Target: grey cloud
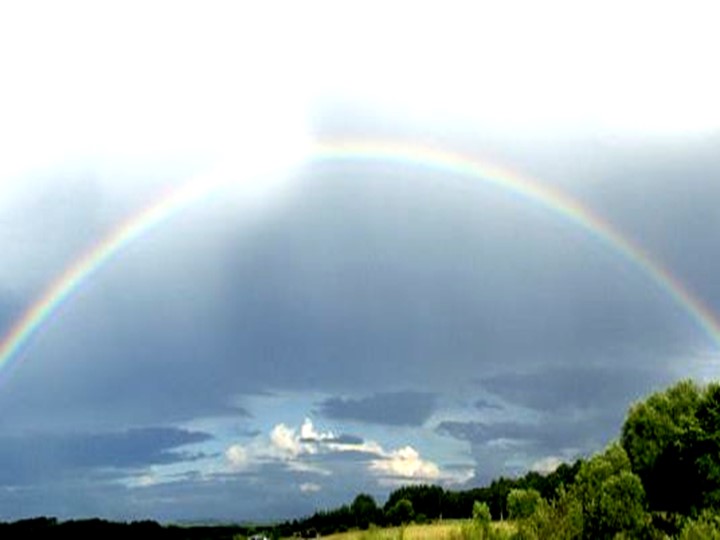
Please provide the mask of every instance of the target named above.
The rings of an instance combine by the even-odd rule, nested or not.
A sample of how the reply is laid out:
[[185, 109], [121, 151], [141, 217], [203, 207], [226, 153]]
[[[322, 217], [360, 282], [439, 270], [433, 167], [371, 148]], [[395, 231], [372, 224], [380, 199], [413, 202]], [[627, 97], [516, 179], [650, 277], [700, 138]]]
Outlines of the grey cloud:
[[[398, 383], [440, 394], [453, 392], [458, 383], [511, 370], [530, 371], [538, 365], [607, 361], [607, 368], [620, 374], [628, 364], [654, 367], [671, 349], [681, 350], [696, 329], [633, 269], [618, 271], [617, 257], [559, 218], [518, 201], [501, 190], [422, 168], [362, 164], [352, 167], [337, 165], [316, 166], [300, 181], [302, 188], [282, 212], [249, 232], [230, 223], [218, 229], [216, 236], [194, 232], [195, 220], [171, 222], [103, 269], [88, 288], [34, 342], [14, 381], [0, 397], [0, 407], [9, 412], [0, 424], [44, 421], [57, 426], [56, 412], [70, 424], [88, 422], [100, 416], [121, 424], [128, 416], [149, 424], [211, 416], [248, 414], [231, 405], [237, 396], [271, 390], [320, 390], [338, 396], [353, 396], [360, 387], [370, 398], [339, 397], [320, 406], [327, 416], [400, 425], [420, 425], [433, 410], [427, 396], [382, 412], [372, 400], [395, 391]], [[55, 392], [43, 390], [50, 379]]]
[[474, 405], [477, 409], [484, 410], [482, 409], [489, 410], [502, 410], [503, 407], [499, 404], [494, 402], [487, 399], [479, 399], [475, 401]]
[[440, 423], [437, 427], [438, 433], [449, 435], [456, 438], [467, 441], [474, 445], [484, 445], [492, 442], [505, 440], [543, 452], [557, 451], [570, 448], [587, 448], [597, 443], [599, 439], [603, 439], [619, 433], [619, 425], [613, 423], [614, 418], [606, 418], [595, 416], [586, 416], [581, 419], [559, 419], [534, 423], [519, 423], [505, 422], [490, 424], [479, 422], [467, 422], [445, 421]]
[[668, 384], [673, 380], [668, 370], [626, 366], [617, 370], [602, 366], [589, 366], [577, 364], [561, 366], [544, 366], [531, 372], [505, 372], [479, 379], [480, 384], [486, 391], [499, 397], [509, 403], [539, 410], [553, 412], [604, 408], [608, 406], [621, 409], [650, 392], [654, 388]]
[[471, 482], [478, 485], [491, 481], [501, 475], [512, 475], [525, 473], [535, 461], [550, 456], [561, 456], [569, 460], [589, 455], [600, 450], [612, 440], [619, 436], [622, 416], [610, 412], [594, 413], [576, 414], [572, 417], [560, 414], [531, 423], [509, 422], [490, 423], [471, 421], [443, 421], [435, 428], [438, 433], [468, 442], [475, 464], [475, 477]]
[[[196, 453], [180, 450], [183, 446], [209, 441], [213, 437], [206, 433], [188, 431], [176, 428], [145, 428], [118, 432], [94, 434], [40, 434], [0, 438], [0, 481], [5, 485], [43, 483], [83, 472], [95, 474], [99, 477], [121, 475], [120, 470], [140, 469], [152, 465], [161, 465], [189, 461], [205, 457], [202, 453]], [[116, 469], [117, 473], [107, 473], [106, 469]]]
[[341, 434], [334, 437], [329, 437], [323, 436], [323, 438], [318, 438], [310, 437], [300, 438], [301, 442], [316, 443], [324, 445], [330, 444], [339, 445], [358, 445], [363, 443], [364, 439], [355, 435], [345, 434]]
[[354, 420], [369, 423], [388, 425], [407, 426], [421, 426], [433, 412], [436, 406], [437, 396], [433, 393], [406, 391], [397, 392], [377, 393], [371, 396], [357, 399], [337, 397], [325, 400], [320, 406], [319, 412], [329, 418], [341, 420]]

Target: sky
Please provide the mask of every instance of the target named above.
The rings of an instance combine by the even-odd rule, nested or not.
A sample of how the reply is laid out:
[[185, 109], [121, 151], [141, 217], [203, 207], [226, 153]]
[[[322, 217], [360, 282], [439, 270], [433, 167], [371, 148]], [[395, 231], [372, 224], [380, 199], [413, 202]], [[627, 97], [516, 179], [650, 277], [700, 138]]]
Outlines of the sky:
[[600, 450], [617, 436], [629, 404], [684, 377], [710, 382], [720, 376], [720, 151], [720, 77], [713, 68], [718, 42], [712, 3], [552, 2], [264, 2], [262, 6], [229, 2], [26, 2], [0, 7], [0, 250], [0, 519], [31, 517], [185, 520], [266, 520], [297, 517], [348, 502], [361, 491], [383, 502], [392, 488], [411, 483], [436, 483], [455, 490], [482, 485], [499, 476], [544, 471]]

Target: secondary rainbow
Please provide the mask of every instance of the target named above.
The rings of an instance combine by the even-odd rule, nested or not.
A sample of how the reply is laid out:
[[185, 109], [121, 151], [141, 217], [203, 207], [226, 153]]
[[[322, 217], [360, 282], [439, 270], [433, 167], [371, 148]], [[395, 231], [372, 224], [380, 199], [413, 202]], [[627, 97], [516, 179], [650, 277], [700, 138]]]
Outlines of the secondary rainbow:
[[[460, 154], [423, 145], [392, 142], [343, 141], [316, 144], [311, 148], [307, 161], [369, 161], [395, 163], [427, 168], [480, 180], [541, 206], [584, 230], [595, 239], [633, 264], [690, 316], [711, 340], [714, 348], [720, 349], [720, 323], [713, 312], [680, 281], [639, 246], [599, 216], [562, 191], [525, 177], [509, 169], [493, 164], [476, 160]], [[125, 221], [67, 268], [20, 317], [0, 342], [0, 371], [18, 359], [32, 337], [89, 278], [107, 264], [127, 246], [183, 210], [214, 193], [241, 180], [228, 173], [217, 172], [211, 175], [196, 178], [168, 193]], [[245, 177], [244, 182], [253, 180]]]

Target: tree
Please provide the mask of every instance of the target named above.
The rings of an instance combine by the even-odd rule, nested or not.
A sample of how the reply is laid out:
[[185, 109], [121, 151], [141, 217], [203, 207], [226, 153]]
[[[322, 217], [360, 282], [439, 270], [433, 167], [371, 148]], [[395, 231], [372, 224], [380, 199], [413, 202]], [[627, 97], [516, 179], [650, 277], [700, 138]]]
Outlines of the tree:
[[697, 438], [697, 448], [695, 454], [695, 463], [702, 495], [700, 503], [704, 507], [720, 508], [720, 384], [711, 384], [706, 389], [696, 414], [700, 432]]
[[387, 517], [390, 523], [394, 525], [400, 525], [411, 522], [414, 516], [413, 504], [407, 499], [401, 499], [391, 507], [387, 514]]
[[637, 536], [646, 525], [647, 517], [645, 510], [645, 495], [641, 479], [632, 472], [629, 459], [625, 451], [618, 443], [609, 446], [605, 452], [595, 456], [581, 466], [572, 491], [579, 501], [582, 512], [582, 521], [583, 537], [591, 539], [611, 539], [621, 531]]
[[444, 513], [443, 506], [447, 504], [445, 490], [439, 486], [420, 484], [422, 485], [411, 485], [401, 487], [395, 490], [390, 494], [384, 507], [386, 512], [402, 499], [406, 499], [410, 501], [416, 514], [424, 514], [427, 518], [432, 519], [438, 518]]
[[522, 519], [531, 516], [535, 511], [539, 505], [542, 499], [540, 493], [534, 489], [512, 489], [508, 495], [507, 502], [508, 514], [511, 519]]
[[358, 494], [355, 498], [350, 507], [356, 526], [361, 529], [367, 529], [370, 524], [377, 523], [379, 510], [375, 501], [372, 496], [365, 494]]
[[679, 537], [680, 540], [720, 540], [720, 515], [707, 510], [704, 510], [697, 519], [687, 521], [683, 528]]
[[[646, 492], [651, 509], [688, 514], [702, 505], [707, 487], [703, 488], [703, 474], [699, 469], [698, 459], [702, 454], [703, 441], [710, 444], [698, 415], [703, 416], [707, 428], [718, 421], [713, 419], [712, 405], [706, 401], [702, 389], [690, 380], [684, 380], [664, 391], [653, 394], [644, 401], [636, 404], [630, 410], [622, 428], [621, 443], [629, 458], [634, 472], [640, 477]], [[706, 468], [712, 469], [712, 463], [705, 463]]]
[[474, 501], [473, 506], [473, 520], [482, 528], [490, 527], [489, 526], [491, 522], [491, 516], [489, 508], [486, 502]]
[[543, 540], [547, 539], [560, 540], [575, 540], [582, 537], [583, 527], [582, 507], [576, 495], [562, 486], [557, 491], [554, 500], [548, 501], [541, 499], [533, 514], [525, 519], [519, 520], [517, 540]]

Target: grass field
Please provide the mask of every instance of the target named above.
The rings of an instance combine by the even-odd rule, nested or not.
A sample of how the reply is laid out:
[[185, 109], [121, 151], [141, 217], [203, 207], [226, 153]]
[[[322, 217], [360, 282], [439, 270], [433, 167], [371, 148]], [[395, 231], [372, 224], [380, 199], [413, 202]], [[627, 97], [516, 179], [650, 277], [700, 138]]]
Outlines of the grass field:
[[[380, 528], [372, 528], [366, 531], [351, 531], [323, 537], [332, 540], [471, 540], [478, 537], [477, 533], [473, 534], [472, 522], [468, 520], [448, 520], [435, 523], [419, 525], [413, 524], [402, 527]], [[492, 522], [491, 527], [496, 530], [510, 533], [515, 531], [514, 524], [507, 522]]]

